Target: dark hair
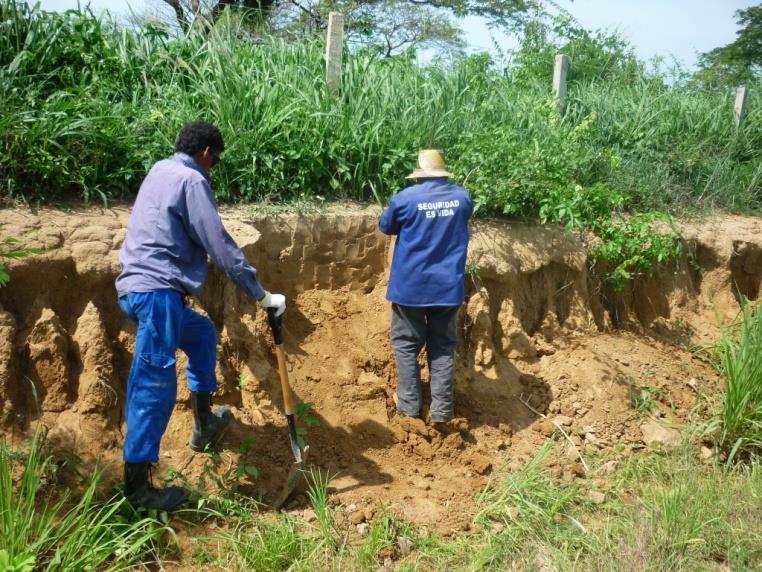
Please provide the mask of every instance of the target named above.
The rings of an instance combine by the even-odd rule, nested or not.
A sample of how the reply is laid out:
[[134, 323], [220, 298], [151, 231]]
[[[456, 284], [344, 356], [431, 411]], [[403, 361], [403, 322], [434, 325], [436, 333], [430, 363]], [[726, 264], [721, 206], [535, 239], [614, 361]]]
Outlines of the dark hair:
[[224, 150], [224, 143], [222, 135], [219, 129], [212, 124], [205, 121], [194, 121], [186, 124], [180, 131], [175, 147], [175, 151], [185, 153], [192, 156], [208, 147], [218, 154], [221, 154]]

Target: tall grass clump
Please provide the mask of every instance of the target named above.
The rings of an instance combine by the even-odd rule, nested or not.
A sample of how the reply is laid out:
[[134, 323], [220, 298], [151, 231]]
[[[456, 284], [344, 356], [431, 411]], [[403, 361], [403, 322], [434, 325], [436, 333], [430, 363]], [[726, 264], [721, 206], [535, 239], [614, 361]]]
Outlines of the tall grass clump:
[[42, 431], [38, 431], [24, 449], [16, 449], [0, 439], [0, 568], [15, 570], [118, 570], [149, 561], [166, 529], [155, 521], [148, 519], [129, 521], [124, 499], [99, 500], [97, 491], [102, 473], [96, 472], [75, 497], [69, 489], [56, 481], [54, 459], [47, 453]]
[[305, 570], [312, 569], [320, 553], [321, 543], [312, 536], [304, 535], [296, 520], [286, 515], [267, 520], [252, 517], [239, 520], [233, 528], [218, 535], [216, 539], [220, 542], [221, 546], [218, 554], [212, 556], [213, 562], [221, 567], [262, 572], [301, 569]]
[[727, 454], [727, 460], [731, 463], [734, 459], [756, 457], [762, 450], [762, 305], [744, 302], [738, 321], [726, 328], [715, 348], [719, 369], [725, 378], [725, 391], [721, 410], [709, 427], [710, 431], [716, 434], [718, 442]]

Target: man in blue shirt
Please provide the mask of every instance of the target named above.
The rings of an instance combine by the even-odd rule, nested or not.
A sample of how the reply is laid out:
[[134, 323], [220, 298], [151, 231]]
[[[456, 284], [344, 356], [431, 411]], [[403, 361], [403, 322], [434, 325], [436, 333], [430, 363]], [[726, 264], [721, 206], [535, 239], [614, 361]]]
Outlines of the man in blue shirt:
[[396, 401], [399, 413], [404, 416], [420, 417], [422, 404], [420, 371], [418, 357], [424, 345], [427, 349], [431, 391], [430, 421], [443, 424], [453, 418], [453, 378], [457, 340], [457, 314], [464, 300], [464, 278], [469, 235], [468, 222], [473, 212], [473, 204], [467, 191], [449, 181], [442, 154], [435, 150], [421, 150], [418, 159], [418, 168], [408, 178], [418, 182], [393, 196], [380, 218], [379, 227], [384, 234], [397, 236], [386, 299], [392, 302], [391, 338], [398, 371]]
[[124, 495], [133, 506], [164, 511], [173, 511], [186, 499], [187, 491], [181, 487], [154, 488], [149, 481], [149, 465], [158, 461], [160, 443], [175, 404], [177, 387], [175, 354], [178, 347], [188, 356], [187, 374], [195, 423], [189, 445], [195, 452], [217, 443], [232, 419], [228, 406], [211, 409], [211, 394], [216, 391], [216, 330], [211, 320], [191, 310], [186, 304], [187, 296], [200, 294], [208, 269], [207, 256], [236, 284], [266, 308], [274, 308], [279, 316], [285, 309], [285, 296], [266, 292], [258, 281], [257, 272], [249, 263], [220, 220], [210, 183], [210, 173], [225, 148], [219, 128], [206, 122], [196, 121], [184, 126], [180, 132], [173, 157], [156, 163], [143, 181], [132, 211], [120, 257], [122, 271], [116, 280], [120, 308], [138, 325], [134, 355], [127, 386], [126, 422], [127, 430], [124, 444], [125, 480]]

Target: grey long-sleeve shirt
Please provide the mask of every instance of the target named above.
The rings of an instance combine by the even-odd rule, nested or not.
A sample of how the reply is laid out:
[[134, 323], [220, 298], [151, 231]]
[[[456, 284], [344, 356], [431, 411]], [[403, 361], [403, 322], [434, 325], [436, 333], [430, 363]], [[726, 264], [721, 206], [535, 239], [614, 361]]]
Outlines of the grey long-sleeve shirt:
[[202, 288], [208, 271], [207, 256], [239, 287], [256, 299], [262, 298], [266, 293], [257, 279], [257, 272], [246, 260], [241, 250], [223, 226], [211, 188], [209, 175], [191, 156], [178, 152], [171, 158], [157, 162], [148, 173], [141, 186], [128, 223], [126, 237], [120, 253], [122, 271], [115, 281], [119, 297], [131, 292], [147, 292], [159, 290], [175, 290], [183, 294], [198, 295]]

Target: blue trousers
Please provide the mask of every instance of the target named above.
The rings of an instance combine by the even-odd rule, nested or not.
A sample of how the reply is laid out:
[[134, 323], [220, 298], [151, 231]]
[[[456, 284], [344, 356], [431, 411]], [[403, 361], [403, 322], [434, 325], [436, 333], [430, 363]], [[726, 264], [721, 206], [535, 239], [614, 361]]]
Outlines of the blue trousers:
[[190, 390], [196, 392], [213, 392], [218, 388], [215, 374], [216, 354], [216, 331], [212, 321], [186, 307], [180, 294], [172, 289], [152, 292], [132, 293], [120, 297], [118, 302], [121, 310], [138, 325], [134, 355], [128, 380], [126, 409], [127, 429], [123, 452], [124, 461], [129, 463], [158, 462], [161, 439], [166, 429], [175, 404], [177, 391], [176, 352], [178, 347], [188, 356], [187, 375]]

